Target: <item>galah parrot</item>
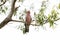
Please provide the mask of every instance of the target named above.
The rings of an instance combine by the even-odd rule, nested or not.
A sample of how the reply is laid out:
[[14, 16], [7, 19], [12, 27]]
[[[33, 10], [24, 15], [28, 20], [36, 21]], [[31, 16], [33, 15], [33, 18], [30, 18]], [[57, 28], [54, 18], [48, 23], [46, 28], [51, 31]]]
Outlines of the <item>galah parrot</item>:
[[30, 11], [27, 11], [26, 14], [25, 26], [25, 33], [28, 32], [29, 32], [29, 27], [31, 23], [32, 19], [30, 15]]

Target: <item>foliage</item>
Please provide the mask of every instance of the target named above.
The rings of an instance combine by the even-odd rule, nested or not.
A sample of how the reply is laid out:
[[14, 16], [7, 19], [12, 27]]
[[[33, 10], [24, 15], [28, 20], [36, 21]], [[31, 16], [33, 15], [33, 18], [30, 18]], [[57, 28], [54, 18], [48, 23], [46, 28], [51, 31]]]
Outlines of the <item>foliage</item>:
[[44, 15], [44, 13], [43, 12], [35, 15], [36, 19], [36, 22], [40, 24], [41, 25], [42, 25], [46, 22], [49, 22], [51, 28], [54, 24], [54, 21], [58, 19], [58, 15], [59, 13], [53, 9], [51, 12], [51, 14], [48, 14], [48, 17]]
[[8, 9], [8, 8], [4, 6], [5, 7], [1, 6], [0, 9], [1, 13], [4, 13], [5, 14]]
[[41, 25], [43, 25], [47, 17], [42, 13], [43, 14], [38, 14], [36, 17], [36, 22], [40, 24]]
[[53, 9], [51, 12], [51, 16], [49, 13], [48, 17], [48, 21], [50, 24], [50, 26], [53, 26], [55, 20], [57, 20], [58, 16], [58, 12], [57, 12]]
[[48, 17], [44, 15], [44, 9], [42, 7], [39, 13], [40, 14], [36, 14], [35, 16], [36, 18], [36, 22], [40, 24], [41, 25], [43, 25], [45, 21], [47, 18]]
[[45, 15], [44, 12], [46, 8], [46, 5], [44, 5], [43, 2], [39, 13], [37, 14], [35, 14], [36, 23], [40, 25], [42, 25], [48, 22], [50, 25], [50, 27], [53, 27], [55, 20], [59, 19], [58, 18], [58, 14], [59, 14], [55, 9], [51, 10], [51, 14], [48, 14], [48, 16]]
[[46, 18], [47, 20], [47, 16], [45, 15], [44, 14], [45, 8], [46, 10], [46, 4], [45, 6], [46, 1], [43, 1], [41, 7], [41, 8], [38, 14], [35, 15], [36, 21], [37, 23], [43, 26], [43, 23], [44, 25]]

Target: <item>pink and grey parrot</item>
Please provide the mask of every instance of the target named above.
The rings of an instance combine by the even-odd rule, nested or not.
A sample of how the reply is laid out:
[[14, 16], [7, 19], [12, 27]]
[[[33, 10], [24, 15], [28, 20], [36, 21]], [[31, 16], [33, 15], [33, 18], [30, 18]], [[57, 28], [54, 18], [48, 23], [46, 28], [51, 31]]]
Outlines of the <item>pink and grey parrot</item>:
[[30, 11], [27, 11], [26, 14], [25, 26], [25, 33], [28, 32], [29, 32], [29, 27], [31, 23], [32, 19], [30, 15]]

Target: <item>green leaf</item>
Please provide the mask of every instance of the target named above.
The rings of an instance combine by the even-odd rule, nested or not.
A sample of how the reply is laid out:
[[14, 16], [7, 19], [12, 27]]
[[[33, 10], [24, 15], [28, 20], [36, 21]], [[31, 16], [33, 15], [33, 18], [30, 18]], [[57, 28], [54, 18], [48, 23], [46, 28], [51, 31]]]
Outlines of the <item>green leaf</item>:
[[58, 8], [60, 9], [60, 4], [59, 2]]
[[26, 9], [22, 12], [26, 13]]
[[50, 21], [48, 21], [50, 25], [50, 27], [52, 27], [54, 23], [54, 20], [50, 19], [48, 20]]
[[5, 10], [2, 10], [3, 13], [5, 13]]
[[14, 15], [15, 17], [17, 12], [15, 11], [14, 11]]
[[21, 19], [21, 16], [18, 18]]
[[19, 19], [23, 19], [23, 17], [21, 16], [19, 16]]
[[3, 2], [3, 0], [0, 1]]
[[44, 12], [44, 8], [41, 8], [40, 12], [43, 13]]
[[58, 15], [57, 14], [59, 13], [54, 10], [52, 10], [51, 15], [51, 16], [55, 21]]
[[6, 10], [9, 8], [5, 7]]
[[42, 26], [43, 26], [45, 18], [44, 14], [40, 14], [36, 15], [37, 17], [36, 16], [37, 22], [38, 23]]
[[23, 2], [25, 0], [19, 0], [19, 2]]
[[2, 9], [2, 7], [0, 7], [0, 12]]
[[19, 1], [20, 3], [20, 0]]

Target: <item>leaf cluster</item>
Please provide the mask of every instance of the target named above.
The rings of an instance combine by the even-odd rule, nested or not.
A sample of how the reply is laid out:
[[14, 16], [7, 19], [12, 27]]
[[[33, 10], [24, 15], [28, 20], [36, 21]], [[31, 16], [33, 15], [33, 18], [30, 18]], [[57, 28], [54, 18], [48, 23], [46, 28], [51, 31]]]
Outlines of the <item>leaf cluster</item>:
[[48, 21], [50, 25], [50, 27], [54, 25], [54, 21], [57, 20], [58, 16], [59, 13], [57, 12], [53, 9], [51, 12], [52, 13], [48, 15]]
[[1, 6], [0, 8], [0, 12], [5, 14], [8, 9], [8, 8], [4, 6], [5, 7]]

